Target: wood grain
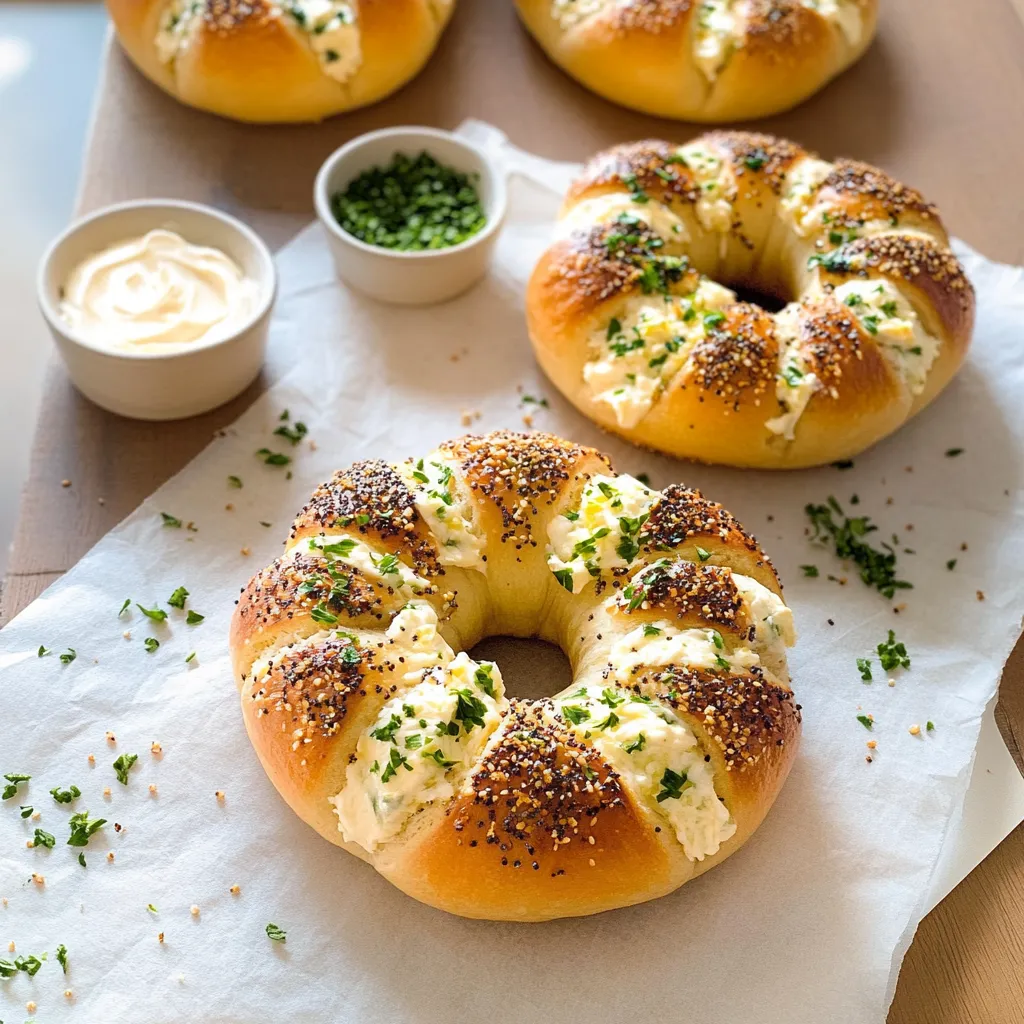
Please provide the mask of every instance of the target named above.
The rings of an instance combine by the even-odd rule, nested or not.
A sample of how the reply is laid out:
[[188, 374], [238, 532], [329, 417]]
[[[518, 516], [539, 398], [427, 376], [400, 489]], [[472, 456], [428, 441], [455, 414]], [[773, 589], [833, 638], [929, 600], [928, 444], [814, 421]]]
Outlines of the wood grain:
[[[636, 115], [593, 97], [550, 65], [519, 28], [507, 0], [464, 0], [434, 60], [419, 78], [392, 98], [368, 110], [314, 126], [257, 128], [233, 124], [182, 108], [136, 75], [115, 47], [108, 56], [80, 196], [81, 211], [135, 196], [172, 196], [209, 202], [240, 215], [279, 248], [309, 221], [311, 180], [321, 161], [339, 144], [364, 131], [391, 124], [420, 123], [451, 127], [469, 115], [497, 123], [518, 144], [550, 158], [578, 159], [611, 142], [654, 135], [685, 141], [701, 129]], [[829, 157], [845, 153], [882, 165], [937, 201], [951, 230], [990, 257], [1024, 263], [1024, 184], [1018, 170], [1024, 163], [1024, 0], [885, 0], [879, 40], [860, 64], [800, 109], [756, 126], [797, 139]], [[22, 511], [0, 604], [0, 621], [6, 621], [81, 557], [92, 544], [201, 449], [217, 428], [233, 420], [274, 376], [274, 367], [244, 397], [204, 417], [173, 424], [147, 424], [119, 419], [93, 407], [73, 390], [56, 362], [48, 372]], [[923, 922], [905, 962], [889, 1020], [893, 1024], [1024, 1024], [1024, 827], [1016, 831]], [[1005, 673], [997, 719], [1019, 766], [1024, 738], [1024, 650], [1018, 649]]]

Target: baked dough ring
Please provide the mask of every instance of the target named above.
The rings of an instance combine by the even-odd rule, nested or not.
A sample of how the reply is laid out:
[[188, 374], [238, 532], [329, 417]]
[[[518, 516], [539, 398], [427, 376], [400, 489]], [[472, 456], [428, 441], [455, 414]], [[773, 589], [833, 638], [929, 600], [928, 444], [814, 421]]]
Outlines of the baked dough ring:
[[455, 0], [107, 0], [107, 6], [124, 51], [149, 79], [183, 103], [245, 122], [292, 122], [315, 121], [381, 100], [413, 78], [428, 61], [452, 12]]
[[[795, 636], [774, 569], [757, 544], [724, 509], [680, 485], [656, 492], [631, 477], [614, 475], [606, 456], [549, 435], [501, 432], [452, 440], [424, 459], [395, 466], [375, 460], [356, 463], [320, 487], [295, 521], [285, 553], [244, 588], [233, 618], [230, 643], [247, 732], [270, 778], [289, 805], [325, 838], [359, 856], [406, 893], [430, 905], [467, 917], [524, 921], [590, 914], [659, 897], [718, 863], [742, 846], [767, 813], [789, 772], [800, 734], [800, 713], [788, 684], [785, 647]], [[562, 647], [571, 660], [575, 681], [562, 693], [536, 702], [505, 697], [499, 668], [458, 653], [496, 634], [541, 637]]]
[[[790, 142], [761, 134], [714, 131], [682, 147], [655, 140], [617, 146], [594, 157], [568, 191], [559, 224], [559, 238], [543, 254], [529, 282], [526, 305], [529, 331], [538, 360], [555, 386], [597, 424], [638, 444], [685, 458], [744, 467], [804, 468], [852, 457], [897, 429], [943, 391], [964, 360], [973, 329], [975, 298], [935, 209], [919, 193], [866, 164], [844, 159], [829, 164]], [[789, 303], [774, 316], [717, 283], [776, 296]]]
[[771, 116], [806, 100], [861, 57], [872, 41], [877, 26], [878, 0], [515, 0], [525, 25], [553, 62], [590, 89], [616, 103], [654, 115], [698, 122], [724, 122]]

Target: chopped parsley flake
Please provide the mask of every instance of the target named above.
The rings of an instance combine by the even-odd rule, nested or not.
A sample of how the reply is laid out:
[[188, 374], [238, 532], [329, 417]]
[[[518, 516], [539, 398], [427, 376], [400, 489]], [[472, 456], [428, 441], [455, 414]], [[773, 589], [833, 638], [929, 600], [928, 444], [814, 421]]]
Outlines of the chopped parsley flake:
[[70, 803], [81, 795], [81, 792], [77, 786], [72, 785], [67, 789], [62, 791], [59, 787], [50, 790], [50, 794], [57, 803], [62, 804], [66, 804]]
[[60, 654], [59, 659], [62, 664], [66, 666], [70, 664], [76, 660], [77, 656], [76, 650], [72, 648], [68, 648], [66, 652]]
[[1, 798], [5, 800], [9, 799], [15, 796], [19, 785], [30, 780], [31, 776], [26, 774], [14, 773], [8, 773], [3, 776], [8, 784], [3, 790]]
[[952, 448], [945, 451], [945, 456], [951, 458], [956, 457], [960, 455], [964, 452], [964, 448]]
[[162, 522], [165, 527], [172, 528], [181, 528], [183, 524], [181, 519], [165, 512], [161, 512]]
[[864, 658], [858, 658], [856, 662], [862, 680], [866, 682], [871, 682], [873, 678], [870, 659]]
[[184, 587], [180, 585], [167, 600], [167, 604], [172, 607], [179, 609], [184, 609], [185, 603], [189, 595], [189, 591]]
[[277, 925], [273, 923], [268, 923], [265, 930], [267, 935], [272, 941], [279, 942], [286, 942], [286, 931], [282, 929]]
[[867, 535], [878, 530], [867, 516], [852, 518], [846, 517], [835, 498], [829, 497], [827, 504], [819, 505], [808, 504], [805, 508], [814, 530], [812, 539], [822, 544], [834, 544], [836, 554], [840, 559], [853, 561], [859, 568], [859, 576], [865, 584], [876, 589], [885, 597], [891, 599], [897, 589], [911, 589], [913, 585], [896, 577], [896, 555], [893, 546], [883, 542], [879, 551], [863, 540]]
[[128, 782], [128, 773], [138, 759], [138, 754], [121, 754], [112, 765], [115, 770], [118, 781], [123, 785], [127, 786]]
[[37, 657], [40, 658], [44, 657], [52, 653], [52, 650], [42, 645], [38, 648]]
[[283, 437], [289, 441], [293, 446], [299, 444], [308, 433], [308, 427], [302, 422], [296, 421], [293, 427], [283, 424], [277, 427], [274, 431], [274, 435]]
[[856, 716], [858, 722], [860, 722], [866, 729], [871, 730], [873, 729], [873, 719], [866, 715], [861, 714]]
[[275, 466], [283, 466], [287, 465], [292, 461], [291, 457], [283, 453], [274, 452], [267, 448], [262, 448], [256, 451], [257, 457], [260, 457], [266, 465]]
[[31, 843], [32, 847], [37, 847], [41, 846], [50, 849], [54, 848], [56, 841], [56, 837], [39, 828], [35, 828], [33, 839]]
[[886, 672], [899, 667], [909, 669], [911, 662], [904, 643], [896, 641], [894, 631], [889, 629], [887, 640], [878, 644], [877, 649], [882, 667]]
[[61, 966], [64, 974], [67, 974], [67, 966], [68, 962], [67, 957], [67, 948], [63, 943], [57, 946], [55, 954], [56, 959]]
[[590, 714], [589, 710], [583, 707], [572, 705], [563, 705], [561, 711], [564, 717], [573, 724], [577, 725], [590, 718]]
[[631, 743], [625, 746], [624, 748], [627, 753], [640, 752], [643, 750], [646, 744], [646, 737], [643, 732], [639, 732], [636, 739]]
[[808, 578], [816, 578], [821, 575], [817, 566], [812, 564], [808, 564], [800, 566], [804, 576]]
[[660, 781], [661, 790], [656, 797], [657, 802], [662, 802], [668, 799], [680, 799], [685, 788], [689, 788], [694, 783], [689, 783], [686, 772], [678, 773], [669, 768], [666, 768]]
[[[89, 811], [74, 814], [69, 820], [70, 834], [67, 845], [74, 847], [84, 847], [88, 845], [90, 838], [106, 824], [106, 819], [89, 819]], [[80, 855], [79, 860], [84, 867], [84, 855]]]
[[168, 616], [166, 611], [157, 607], [149, 609], [136, 602], [136, 606], [145, 615], [150, 619], [157, 622], [165, 622]]
[[124, 601], [118, 613], [118, 617], [123, 616], [124, 612], [129, 608], [132, 602], [130, 598], [124, 599]]
[[243, 486], [243, 482], [241, 478], [236, 475], [229, 475], [227, 479], [230, 487], [237, 489], [241, 489]]
[[145, 650], [149, 653], [154, 653], [160, 646], [160, 642], [154, 637], [148, 637], [143, 640]]
[[193, 610], [189, 610], [186, 617], [186, 625], [196, 625], [204, 621], [205, 616], [198, 613]]

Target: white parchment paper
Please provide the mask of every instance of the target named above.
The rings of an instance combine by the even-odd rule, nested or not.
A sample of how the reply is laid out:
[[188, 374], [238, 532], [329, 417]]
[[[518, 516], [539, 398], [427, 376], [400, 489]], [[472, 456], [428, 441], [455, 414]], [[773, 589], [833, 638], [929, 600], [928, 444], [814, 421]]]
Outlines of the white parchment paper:
[[[41, 1022], [336, 1021], [347, 1024], [558, 1020], [805, 1024], [883, 1022], [903, 954], [929, 901], [929, 889], [950, 822], [958, 820], [985, 706], [992, 696], [1024, 611], [1024, 492], [1024, 364], [1018, 342], [1024, 303], [1020, 272], [960, 249], [981, 301], [976, 344], [961, 374], [933, 408], [849, 468], [773, 475], [693, 466], [644, 453], [604, 436], [560, 399], [533, 363], [523, 327], [522, 285], [545, 243], [569, 169], [504, 148], [513, 175], [510, 216], [490, 278], [460, 300], [430, 310], [383, 307], [338, 288], [318, 226], [309, 228], [280, 255], [281, 294], [273, 328], [275, 363], [297, 367], [0, 634], [0, 771], [33, 775], [0, 809], [0, 938], [23, 955], [51, 952], [39, 973], [0, 981], [0, 1020], [23, 1020], [30, 999]], [[782, 574], [802, 637], [790, 663], [805, 717], [803, 747], [787, 787], [757, 835], [726, 864], [663, 900], [593, 918], [528, 926], [463, 921], [417, 904], [304, 826], [275, 795], [245, 737], [226, 653], [226, 633], [237, 589], [278, 552], [290, 520], [313, 486], [340, 465], [365, 456], [404, 457], [462, 432], [465, 413], [476, 430], [533, 425], [608, 449], [620, 471], [649, 473], [656, 487], [681, 479], [721, 501], [758, 535]], [[915, 587], [888, 602], [805, 536], [805, 505], [831, 496], [899, 538], [901, 572]], [[864, 685], [855, 666], [892, 629], [906, 644], [913, 661], [890, 688], [875, 659], [875, 682]], [[163, 625], [119, 608], [126, 597], [153, 608], [181, 585], [205, 621], [190, 627], [174, 608]], [[66, 844], [69, 814], [86, 810], [109, 821], [85, 850], [87, 868]], [[272, 435], [284, 410], [307, 424], [316, 448]], [[264, 446], [293, 455], [290, 467], [266, 467], [253, 453]], [[111, 765], [120, 752], [140, 755], [124, 787]], [[47, 791], [76, 784], [83, 793], [72, 805], [57, 805]], [[53, 850], [25, 847], [37, 826], [57, 836]], [[66, 977], [52, 957], [58, 942], [69, 949]], [[269, 921], [288, 932], [284, 944], [266, 938]], [[523, 405], [522, 393], [545, 398], [549, 406]], [[193, 526], [164, 527], [161, 511]], [[878, 741], [873, 763], [865, 763], [867, 739]], [[874, 715], [870, 737], [855, 716]], [[804, 564], [817, 564], [820, 578], [804, 578]], [[78, 657], [64, 666], [57, 657], [72, 647]], [[21, 804], [42, 814], [21, 819]]]

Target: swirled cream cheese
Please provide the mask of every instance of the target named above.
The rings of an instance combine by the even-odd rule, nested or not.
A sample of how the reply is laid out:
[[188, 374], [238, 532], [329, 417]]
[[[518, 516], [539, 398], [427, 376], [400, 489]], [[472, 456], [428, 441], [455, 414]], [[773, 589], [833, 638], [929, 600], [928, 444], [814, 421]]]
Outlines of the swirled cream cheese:
[[150, 349], [194, 344], [226, 337], [248, 320], [257, 302], [257, 286], [228, 255], [216, 248], [193, 245], [174, 232], [158, 228], [141, 237], [120, 242], [86, 258], [72, 272], [62, 290], [60, 313], [65, 322], [84, 340], [113, 349]]
[[649, 809], [668, 819], [689, 860], [702, 860], [713, 853], [736, 832], [736, 824], [715, 791], [713, 771], [691, 730], [666, 706], [617, 687], [585, 685], [558, 701], [558, 714], [578, 736], [591, 741], [633, 790], [641, 795]]

